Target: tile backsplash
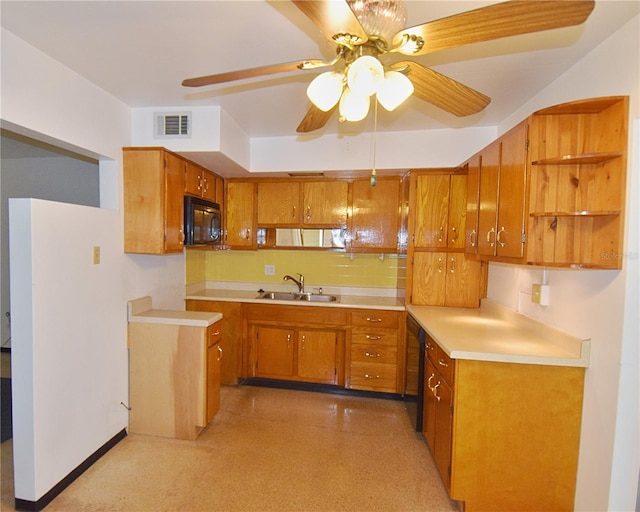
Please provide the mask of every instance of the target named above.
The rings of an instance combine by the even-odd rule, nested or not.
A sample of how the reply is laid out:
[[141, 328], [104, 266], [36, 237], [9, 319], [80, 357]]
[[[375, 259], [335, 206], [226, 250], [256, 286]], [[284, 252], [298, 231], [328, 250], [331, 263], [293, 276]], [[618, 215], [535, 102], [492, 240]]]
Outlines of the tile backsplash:
[[[342, 286], [388, 288], [404, 288], [404, 282], [406, 259], [405, 255], [349, 253], [327, 251], [281, 250], [262, 250], [258, 251], [187, 251], [186, 262], [186, 284], [202, 281], [226, 281], [272, 283], [281, 283], [284, 275], [302, 273], [308, 286]], [[275, 275], [265, 275], [265, 269], [267, 265], [275, 267]]]

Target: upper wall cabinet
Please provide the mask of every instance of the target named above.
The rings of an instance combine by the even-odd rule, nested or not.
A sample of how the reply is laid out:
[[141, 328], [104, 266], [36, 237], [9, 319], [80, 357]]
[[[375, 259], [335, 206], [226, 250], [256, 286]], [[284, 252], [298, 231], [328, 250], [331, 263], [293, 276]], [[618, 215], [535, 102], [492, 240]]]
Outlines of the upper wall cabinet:
[[216, 179], [217, 178], [215, 174], [192, 162], [184, 161], [185, 177], [185, 195], [189, 195], [203, 198], [213, 202], [217, 202]]
[[625, 183], [627, 164], [628, 97], [605, 97], [562, 104], [535, 112], [531, 119], [531, 165], [529, 191], [529, 205], [527, 262], [538, 265], [617, 269], [622, 267], [624, 216]]
[[401, 225], [401, 212], [402, 196], [401, 177], [397, 176], [388, 177], [378, 177], [377, 186], [371, 186], [369, 178], [362, 180], [354, 180], [352, 184], [352, 212], [349, 229], [350, 233], [350, 250], [362, 252], [399, 252], [399, 236]]
[[183, 161], [176, 155], [161, 148], [123, 148], [124, 214], [124, 250], [128, 253], [160, 254], [182, 252], [184, 243], [183, 219], [184, 173]]
[[481, 155], [476, 154], [463, 165], [467, 172], [466, 214], [465, 217], [465, 252], [470, 255], [477, 255], [478, 241], [478, 227], [479, 205], [479, 192], [481, 159]]
[[256, 182], [234, 181], [229, 179], [226, 183], [226, 194], [225, 192], [226, 203], [224, 219], [225, 227], [225, 247], [233, 249], [257, 249], [257, 232], [255, 224], [256, 218], [256, 209], [255, 205], [256, 199]]
[[258, 183], [258, 206], [257, 221], [259, 226], [264, 227], [282, 226], [317, 227], [338, 227], [345, 226], [347, 222], [348, 192], [348, 182], [344, 181], [262, 181]]
[[[501, 261], [521, 261], [524, 256], [525, 234], [525, 214], [528, 123], [525, 120], [480, 152], [481, 159], [479, 185], [477, 247], [480, 258]], [[476, 212], [467, 212], [470, 217]]]

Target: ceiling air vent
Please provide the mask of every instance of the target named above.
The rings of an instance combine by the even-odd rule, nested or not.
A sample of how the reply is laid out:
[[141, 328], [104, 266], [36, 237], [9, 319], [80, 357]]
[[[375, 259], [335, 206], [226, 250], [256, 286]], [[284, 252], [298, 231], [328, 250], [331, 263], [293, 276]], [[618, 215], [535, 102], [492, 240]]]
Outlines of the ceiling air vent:
[[191, 136], [191, 112], [174, 112], [170, 113], [154, 113], [155, 138], [187, 138]]

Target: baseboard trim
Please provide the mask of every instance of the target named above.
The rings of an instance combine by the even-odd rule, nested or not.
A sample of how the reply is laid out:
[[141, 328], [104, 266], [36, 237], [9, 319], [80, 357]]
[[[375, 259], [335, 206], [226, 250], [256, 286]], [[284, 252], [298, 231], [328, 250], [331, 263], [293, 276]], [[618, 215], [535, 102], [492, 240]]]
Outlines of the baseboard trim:
[[36, 501], [26, 500], [15, 498], [15, 507], [16, 511], [38, 512], [42, 510], [61, 493], [74, 481], [91, 466], [119, 442], [127, 436], [126, 428], [122, 430], [103, 445], [72, 471], [42, 497]]
[[379, 398], [391, 400], [403, 400], [403, 396], [400, 394], [350, 389], [334, 385], [311, 383], [261, 378], [248, 378], [239, 380], [239, 385], [248, 385], [253, 386], [308, 391], [371, 398]]

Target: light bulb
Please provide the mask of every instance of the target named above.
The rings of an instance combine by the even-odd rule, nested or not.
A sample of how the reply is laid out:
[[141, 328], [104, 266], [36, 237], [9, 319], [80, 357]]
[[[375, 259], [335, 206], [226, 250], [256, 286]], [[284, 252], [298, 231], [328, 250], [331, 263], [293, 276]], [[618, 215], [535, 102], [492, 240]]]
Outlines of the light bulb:
[[370, 96], [376, 92], [378, 84], [384, 77], [384, 70], [381, 62], [373, 56], [365, 55], [355, 60], [349, 67], [347, 74], [347, 82], [351, 90], [357, 94], [363, 96]]
[[307, 95], [311, 102], [319, 109], [326, 112], [332, 109], [338, 102], [341, 96], [343, 88], [343, 75], [332, 71], [323, 73], [317, 76], [309, 85], [307, 89]]
[[384, 74], [384, 79], [378, 84], [377, 97], [380, 104], [388, 111], [392, 111], [405, 101], [414, 92], [414, 86], [410, 79], [402, 73], [395, 71], [389, 71]]
[[370, 97], [357, 94], [348, 87], [344, 89], [344, 91], [340, 100], [339, 109], [339, 114], [342, 119], [355, 122], [364, 119], [368, 114], [370, 103]]

